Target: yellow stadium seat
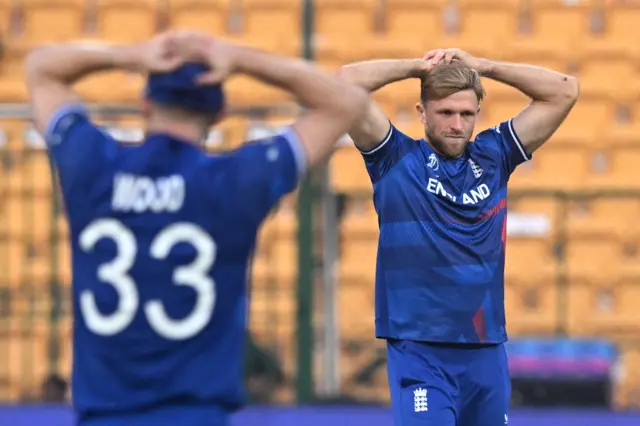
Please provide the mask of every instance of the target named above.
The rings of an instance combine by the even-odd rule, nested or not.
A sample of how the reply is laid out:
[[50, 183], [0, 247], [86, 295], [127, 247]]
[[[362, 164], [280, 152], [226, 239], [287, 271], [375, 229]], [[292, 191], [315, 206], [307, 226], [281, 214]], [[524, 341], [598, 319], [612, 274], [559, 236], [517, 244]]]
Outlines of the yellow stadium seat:
[[0, 353], [0, 395], [7, 400], [19, 400], [22, 396], [25, 378], [23, 377], [24, 371], [23, 363], [26, 355], [32, 354], [30, 348], [25, 348], [25, 339], [22, 331], [18, 325], [17, 320], [7, 325], [3, 324], [0, 328], [0, 345], [4, 348]]
[[640, 286], [637, 279], [633, 280], [626, 280], [614, 275], [595, 279], [593, 277], [586, 277], [570, 281], [569, 286], [569, 332], [575, 335], [584, 336], [608, 336], [612, 337], [637, 334], [637, 307], [640, 300]]
[[18, 118], [3, 118], [0, 123], [0, 128], [3, 132], [6, 138], [8, 145], [5, 147], [12, 151], [22, 151], [25, 147], [24, 140], [25, 120]]
[[482, 104], [481, 109], [485, 122], [491, 126], [495, 126], [516, 116], [529, 104], [530, 100], [525, 97], [515, 97], [511, 98], [493, 99], [490, 94]]
[[369, 285], [373, 285], [375, 278], [375, 274], [378, 245], [376, 237], [363, 238], [355, 239], [346, 237], [341, 239], [340, 244], [340, 253], [339, 270], [340, 282], [349, 283], [360, 282]]
[[[19, 219], [23, 228], [17, 228], [11, 231], [14, 235], [20, 233], [21, 238], [27, 238], [32, 241], [36, 241], [40, 249], [45, 249], [40, 245], [50, 239], [52, 230], [55, 224], [53, 213], [53, 203], [50, 196], [39, 194], [30, 195], [25, 197], [21, 203], [22, 207], [20, 213], [22, 217]], [[46, 253], [42, 256], [46, 259]]]
[[637, 58], [621, 56], [605, 56], [598, 55], [583, 58], [578, 76], [581, 84], [581, 92], [585, 95], [604, 97], [623, 100], [636, 98], [640, 93], [638, 89], [638, 83], [640, 80], [640, 74], [637, 64]]
[[143, 75], [135, 73], [126, 73], [119, 71], [113, 71], [92, 75], [82, 81], [77, 85], [77, 89], [84, 99], [90, 102], [101, 103], [125, 103], [138, 102], [141, 100], [145, 80]]
[[282, 239], [274, 242], [270, 251], [270, 256], [271, 270], [275, 275], [279, 281], [280, 285], [284, 286], [288, 283], [292, 283], [297, 274], [298, 264], [298, 252], [297, 241], [290, 239]]
[[580, 146], [555, 145], [551, 143], [535, 152], [531, 161], [524, 165], [520, 166], [512, 176], [510, 183], [513, 188], [575, 189], [588, 187], [588, 180], [592, 173], [593, 153], [591, 149]]
[[230, 104], [241, 106], [273, 106], [274, 104], [283, 103], [291, 101], [291, 96], [284, 91], [272, 86], [267, 85], [250, 77], [238, 75], [231, 78], [225, 83], [225, 90]]
[[299, 55], [300, 51], [302, 32], [301, 25], [302, 19], [301, 2], [294, 0], [243, 0], [241, 4], [243, 21], [242, 30], [242, 36], [253, 45], [257, 45], [270, 51], [276, 51], [283, 54]]
[[570, 239], [566, 244], [565, 256], [567, 271], [570, 280], [590, 279], [594, 280], [603, 279], [609, 279], [616, 276], [619, 272], [619, 265], [621, 262], [621, 246], [615, 235], [611, 236], [597, 235], [580, 235]]
[[[592, 13], [595, 31], [584, 35], [576, 40], [576, 49], [582, 58], [588, 60], [611, 61], [614, 65], [624, 60], [634, 62], [638, 60], [638, 51], [637, 47], [640, 40], [637, 30], [637, 23], [640, 18], [640, 5], [634, 2], [612, 1], [596, 1], [591, 3], [597, 8]], [[625, 98], [630, 98], [629, 87], [632, 82], [628, 81], [623, 85], [612, 87], [613, 91], [610, 95]], [[582, 86], [583, 93], [587, 93], [591, 90], [604, 90], [600, 86], [589, 84], [585, 81]], [[601, 81], [605, 84], [616, 79], [609, 76]], [[636, 87], [635, 94], [639, 93]]]
[[[383, 31], [374, 32], [364, 44], [367, 59], [383, 58], [401, 58], [422, 57], [428, 50], [440, 47], [455, 46], [469, 50], [469, 46], [454, 33], [446, 33], [444, 24], [453, 9], [447, 6], [449, 0], [434, 0], [427, 2], [419, 0], [390, 0], [378, 3], [382, 5], [374, 16], [381, 18], [375, 22], [383, 22], [375, 28], [383, 28]], [[476, 47], [478, 39], [473, 40], [472, 45]]]
[[371, 181], [369, 177], [361, 153], [354, 147], [346, 146], [337, 149], [330, 159], [330, 173], [331, 185], [336, 191], [345, 192], [371, 192]]
[[17, 235], [9, 236], [0, 243], [0, 264], [5, 272], [2, 278], [2, 285], [15, 288], [36, 283], [46, 283], [51, 277], [51, 259], [46, 256], [46, 247], [42, 246], [45, 241], [38, 241], [34, 239], [31, 230], [24, 230], [28, 225], [33, 225], [33, 220], [15, 220], [11, 222], [17, 226], [21, 226], [23, 230], [23, 235], [15, 236]]
[[[568, 52], [582, 36], [589, 33], [590, 29], [590, 6], [584, 2], [575, 2], [569, 3], [562, 0], [531, 0], [527, 3], [529, 7], [528, 11], [531, 15], [532, 33], [530, 37], [532, 43], [542, 43], [555, 46]], [[558, 28], [563, 29], [558, 32]]]
[[625, 189], [636, 188], [640, 188], [640, 183], [635, 176], [635, 169], [640, 151], [640, 136], [637, 126], [624, 126], [612, 126], [603, 136], [603, 140], [601, 150], [602, 162], [603, 164], [599, 174], [592, 176], [589, 186], [602, 189], [613, 188]]
[[551, 277], [551, 279], [543, 279], [524, 284], [509, 282], [505, 287], [505, 306], [507, 329], [508, 333], [514, 335], [552, 335], [557, 331], [558, 323], [558, 306], [559, 302], [557, 281]]
[[638, 22], [640, 22], [640, 5], [636, 2], [612, 1], [605, 3], [604, 15], [605, 19], [605, 33], [608, 40], [612, 41], [617, 41], [629, 46], [637, 46], [640, 42], [640, 33], [638, 30]]
[[264, 319], [270, 315], [274, 315], [278, 322], [283, 321], [290, 321], [295, 314], [296, 310], [296, 302], [291, 292], [276, 290], [267, 288], [262, 291], [251, 291], [251, 316], [257, 319], [260, 318]]
[[[23, 198], [19, 192], [9, 191], [7, 193], [9, 196], [0, 210], [2, 220], [0, 220], [3, 237], [19, 239], [25, 237], [31, 224], [30, 224], [25, 220], [27, 205], [23, 202]], [[5, 246], [4, 248], [8, 250]]]
[[415, 111], [415, 104], [420, 101], [420, 91], [421, 89], [419, 80], [415, 79], [408, 79], [402, 81], [396, 82], [385, 87], [375, 93], [375, 99], [382, 105], [384, 105], [384, 110], [390, 118], [395, 119], [398, 113], [402, 111], [410, 112], [417, 120], [417, 115]]
[[25, 0], [21, 2], [24, 22], [24, 29], [25, 39], [28, 43], [35, 44], [75, 40], [83, 34], [84, 26], [85, 13], [83, 0]]
[[97, 0], [98, 35], [101, 39], [113, 42], [135, 42], [144, 41], [151, 37], [156, 33], [157, 3], [155, 0]]
[[548, 144], [553, 146], [560, 145], [589, 147], [597, 145], [601, 142], [603, 137], [611, 123], [615, 121], [616, 109], [616, 104], [607, 98], [600, 97], [598, 98], [585, 98], [578, 101], [559, 128], [554, 134]]
[[2, 59], [0, 62], [0, 101], [5, 102], [25, 102], [27, 99], [27, 88], [25, 82], [25, 74], [24, 61], [26, 54], [26, 49], [22, 46], [9, 45], [4, 47], [4, 51]]
[[33, 195], [40, 196], [50, 196], [52, 188], [51, 181], [51, 167], [49, 158], [45, 150], [30, 150], [25, 159], [26, 163], [25, 168], [30, 183], [29, 188]]
[[58, 275], [57, 277], [61, 285], [65, 286], [66, 288], [70, 287], [72, 282], [71, 269], [71, 247], [70, 247], [68, 235], [63, 234], [58, 237], [59, 240], [55, 248], [56, 252], [56, 257], [59, 263]]
[[[346, 61], [353, 60], [361, 56], [365, 46], [373, 34], [374, 24], [374, 13], [378, 0], [316, 0], [314, 3], [315, 7], [314, 18], [314, 27], [315, 31], [314, 40], [318, 60], [322, 60], [327, 57], [331, 57]], [[350, 41], [345, 44], [345, 40]]]
[[619, 145], [620, 146], [640, 146], [640, 124], [631, 123], [630, 125], [620, 124], [611, 126], [603, 137], [603, 146]]
[[341, 222], [340, 234], [342, 239], [346, 240], [356, 238], [372, 240], [376, 240], [379, 232], [378, 217], [371, 199], [367, 198], [360, 200], [351, 200], [347, 202]]
[[372, 285], [346, 284], [337, 285], [336, 298], [341, 338], [348, 339], [369, 338], [373, 336], [374, 330], [374, 290]]
[[638, 166], [640, 159], [640, 146], [622, 146], [618, 145], [607, 148], [604, 152], [607, 159], [607, 167], [606, 171], [593, 179], [598, 187], [636, 188], [640, 190], [640, 182], [638, 179]]
[[640, 215], [640, 197], [604, 197], [590, 198], [579, 206], [567, 209], [566, 217], [568, 234], [575, 237], [586, 236], [596, 236], [607, 237], [613, 235], [623, 238], [627, 234], [637, 235], [640, 228], [636, 220]]
[[168, 9], [169, 27], [176, 29], [187, 29], [200, 31], [211, 35], [220, 37], [228, 32], [230, 0], [169, 0], [168, 5]]
[[553, 277], [557, 270], [557, 263], [553, 257], [552, 246], [547, 238], [539, 237], [515, 236], [508, 236], [506, 243], [506, 254], [505, 279], [507, 283], [515, 285], [527, 285], [544, 281]]
[[295, 207], [287, 200], [283, 200], [277, 210], [263, 225], [261, 229], [262, 239], [266, 244], [271, 244], [275, 241], [289, 240], [292, 241], [296, 240], [298, 225]]
[[230, 149], [241, 145], [245, 140], [245, 136], [247, 132], [247, 120], [242, 116], [230, 116], [215, 125], [211, 130], [207, 139], [206, 144], [207, 148], [212, 151]]
[[5, 178], [5, 187], [11, 194], [24, 194], [30, 190], [32, 182], [27, 171], [27, 167], [26, 162], [23, 158], [27, 149], [23, 149], [15, 153], [14, 161], [9, 170], [8, 174]]
[[[386, 35], [390, 41], [398, 46], [408, 43], [412, 43], [422, 48], [424, 53], [425, 46], [441, 47], [434, 45], [434, 37], [436, 40], [445, 34], [445, 7], [449, 1], [445, 0], [435, 0], [427, 2], [419, 0], [387, 0], [385, 3]], [[420, 33], [426, 30], [423, 34]]]
[[478, 43], [478, 39], [481, 39], [483, 43], [494, 46], [499, 45], [505, 41], [515, 37], [518, 31], [519, 13], [519, 0], [458, 0], [457, 5], [460, 16], [460, 27], [458, 36], [463, 40], [469, 40], [469, 43]]

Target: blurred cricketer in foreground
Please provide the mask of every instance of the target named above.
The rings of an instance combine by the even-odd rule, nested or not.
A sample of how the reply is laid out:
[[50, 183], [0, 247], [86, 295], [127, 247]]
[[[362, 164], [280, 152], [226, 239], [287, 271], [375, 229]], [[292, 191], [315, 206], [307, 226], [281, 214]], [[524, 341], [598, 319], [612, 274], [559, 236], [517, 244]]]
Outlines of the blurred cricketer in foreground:
[[[399, 131], [375, 102], [370, 100], [366, 117], [348, 132], [362, 155], [373, 186], [373, 202], [379, 218], [380, 231], [376, 268], [375, 309], [376, 336], [387, 341], [389, 382], [395, 422], [399, 426], [501, 426], [507, 424], [511, 389], [504, 343], [507, 339], [504, 304], [504, 282], [507, 184], [512, 173], [549, 139], [570, 112], [579, 95], [579, 84], [575, 78], [535, 66], [496, 62], [478, 58], [458, 49], [438, 49], [427, 53], [423, 59], [369, 61], [343, 66], [339, 72], [342, 77], [372, 92], [390, 83], [411, 78], [421, 79], [420, 96], [416, 109], [425, 130], [424, 139], [415, 140]], [[485, 94], [480, 77], [493, 79], [516, 88], [531, 99], [529, 105], [516, 116], [480, 133], [471, 141], [478, 112]]]
[[[280, 198], [294, 189], [305, 170], [324, 160], [341, 136], [365, 114], [368, 93], [300, 60], [274, 55], [189, 32], [169, 32], [145, 43], [119, 46], [57, 45], [34, 50], [27, 60], [27, 76], [35, 122], [45, 138], [58, 172], [71, 232], [74, 313], [72, 393], [79, 426], [227, 426], [230, 414], [240, 408], [244, 401], [242, 369], [246, 318], [246, 274], [259, 227], [269, 211]], [[306, 109], [282, 134], [245, 144], [234, 150], [210, 156], [200, 145], [226, 108], [222, 80], [239, 72], [290, 92]], [[142, 145], [122, 145], [93, 123], [72, 85], [91, 73], [113, 69], [141, 71], [148, 75], [142, 107], [146, 135]]]

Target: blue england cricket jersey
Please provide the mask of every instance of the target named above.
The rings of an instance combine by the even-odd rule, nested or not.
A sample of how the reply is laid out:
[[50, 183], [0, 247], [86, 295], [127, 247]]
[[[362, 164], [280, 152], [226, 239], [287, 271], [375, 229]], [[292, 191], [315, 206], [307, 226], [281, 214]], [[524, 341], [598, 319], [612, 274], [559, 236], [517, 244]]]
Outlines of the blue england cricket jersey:
[[53, 119], [46, 136], [49, 149], [57, 167], [70, 225], [73, 276], [74, 338], [72, 390], [81, 425], [192, 426], [226, 425], [227, 414], [243, 405], [243, 344], [245, 336], [247, 268], [259, 226], [267, 214], [283, 195], [293, 190], [304, 165], [303, 151], [292, 131], [261, 141], [252, 142], [224, 155], [210, 155], [190, 143], [162, 134], [151, 134], [141, 146], [121, 145], [91, 123], [82, 107], [66, 107]]
[[507, 181], [517, 166], [530, 158], [515, 133], [510, 120], [478, 135], [459, 159], [448, 159], [438, 154], [423, 140], [414, 140], [392, 127], [384, 141], [372, 151], [362, 153], [374, 188], [374, 205], [379, 217], [380, 234], [376, 270], [376, 333], [377, 337], [449, 343], [500, 343], [506, 341], [504, 302], [504, 279]]

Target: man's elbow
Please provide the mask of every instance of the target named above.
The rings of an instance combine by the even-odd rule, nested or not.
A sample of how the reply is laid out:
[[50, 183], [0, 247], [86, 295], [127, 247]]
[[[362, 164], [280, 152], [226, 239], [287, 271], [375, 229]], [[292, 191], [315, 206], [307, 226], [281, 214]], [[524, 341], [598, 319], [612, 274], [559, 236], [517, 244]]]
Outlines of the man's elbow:
[[44, 64], [46, 64], [49, 48], [47, 47], [36, 47], [30, 51], [27, 55], [25, 62], [25, 71], [28, 82], [41, 76], [45, 70]]
[[352, 67], [349, 66], [351, 65], [343, 65], [336, 71], [336, 75], [343, 80], [349, 82], [354, 82], [354, 76], [352, 71]]
[[580, 93], [580, 83], [578, 78], [574, 76], [563, 76], [564, 82], [563, 89], [560, 93], [563, 102], [568, 103], [572, 105], [578, 100]]
[[370, 100], [369, 94], [364, 89], [350, 84], [343, 94], [343, 99], [340, 104], [341, 108], [341, 114], [343, 114], [355, 123], [363, 119], [367, 111]]

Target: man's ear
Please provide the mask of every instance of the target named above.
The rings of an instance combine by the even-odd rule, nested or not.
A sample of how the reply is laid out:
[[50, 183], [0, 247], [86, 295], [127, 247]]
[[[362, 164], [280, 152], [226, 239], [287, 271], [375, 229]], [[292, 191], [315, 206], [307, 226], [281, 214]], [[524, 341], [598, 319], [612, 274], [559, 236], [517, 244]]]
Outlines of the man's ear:
[[417, 102], [415, 106], [417, 112], [421, 123], [426, 124], [426, 110], [422, 103], [421, 102]]

